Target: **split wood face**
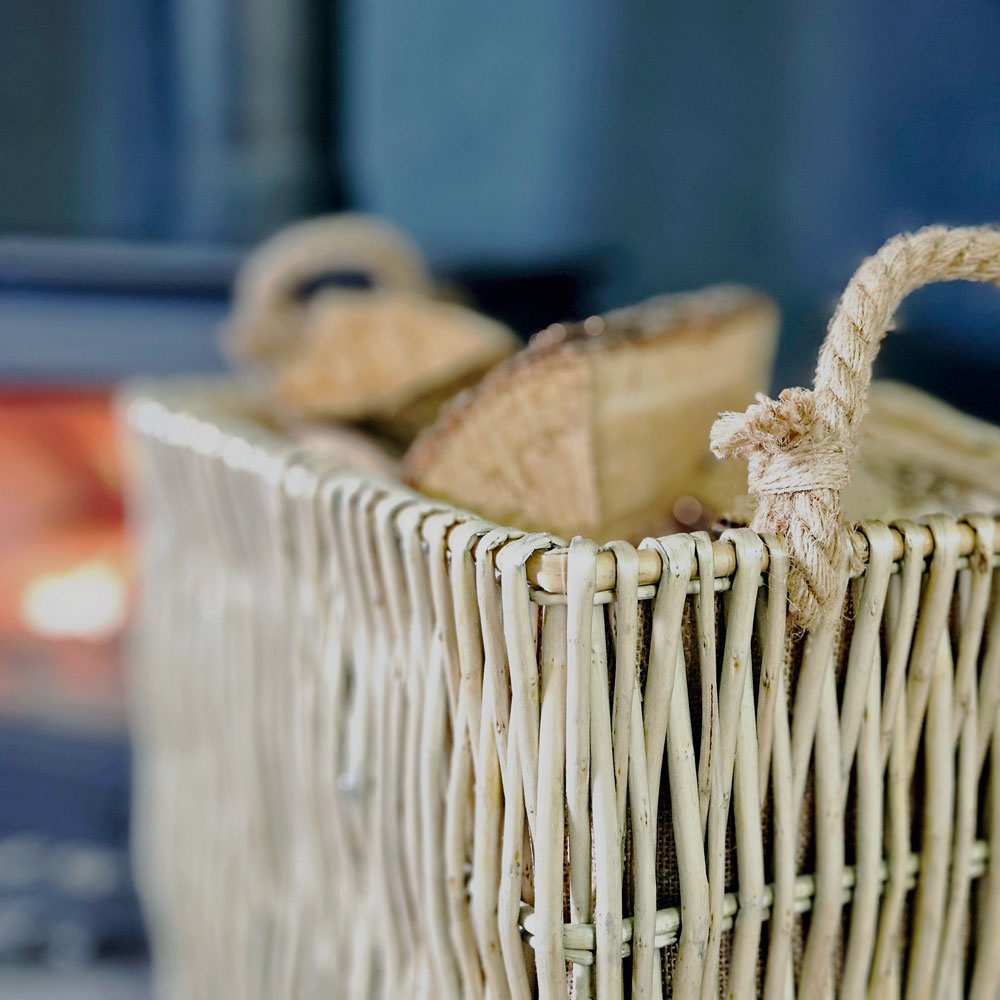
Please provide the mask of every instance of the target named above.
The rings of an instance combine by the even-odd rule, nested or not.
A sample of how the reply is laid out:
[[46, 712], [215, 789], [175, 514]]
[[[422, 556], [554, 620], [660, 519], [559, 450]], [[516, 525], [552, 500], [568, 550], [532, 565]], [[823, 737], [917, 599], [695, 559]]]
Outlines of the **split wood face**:
[[600, 541], [618, 537], [633, 538], [672, 527], [671, 510], [678, 499], [691, 491], [708, 456], [708, 432], [720, 410], [745, 406], [768, 383], [777, 330], [777, 311], [769, 300], [747, 288], [720, 286], [698, 292], [661, 297], [568, 327], [557, 325], [537, 333], [529, 348], [488, 375], [481, 385], [450, 406], [437, 424], [421, 434], [405, 458], [407, 480], [424, 492], [468, 508], [500, 522], [567, 536], [582, 534]]

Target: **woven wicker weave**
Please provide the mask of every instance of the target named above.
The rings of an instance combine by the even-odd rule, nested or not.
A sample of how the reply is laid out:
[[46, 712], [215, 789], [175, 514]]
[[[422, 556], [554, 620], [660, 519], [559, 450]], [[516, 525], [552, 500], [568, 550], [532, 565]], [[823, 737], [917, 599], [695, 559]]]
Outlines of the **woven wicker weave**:
[[744, 529], [606, 546], [501, 528], [383, 481], [325, 463], [248, 420], [237, 390], [225, 384], [188, 382], [135, 388], [123, 399], [143, 566], [134, 676], [137, 753], [137, 864], [165, 997], [602, 997], [995, 997], [1000, 985], [1000, 868], [989, 860], [1000, 847], [1000, 590], [996, 579], [998, 524], [988, 515], [859, 526], [855, 549], [867, 553], [860, 572], [842, 574], [843, 615], [803, 637], [787, 618], [788, 557], [781, 539]]

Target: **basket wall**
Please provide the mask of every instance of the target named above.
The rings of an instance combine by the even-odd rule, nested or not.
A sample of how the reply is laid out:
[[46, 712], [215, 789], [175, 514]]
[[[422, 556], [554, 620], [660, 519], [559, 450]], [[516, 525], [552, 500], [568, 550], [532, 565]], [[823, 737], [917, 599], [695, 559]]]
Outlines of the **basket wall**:
[[332, 465], [235, 416], [222, 388], [177, 384], [136, 391], [122, 402], [143, 577], [133, 656], [136, 768], [136, 866], [156, 953], [159, 986], [166, 997], [626, 997], [993, 997], [1000, 983], [1000, 877], [989, 861], [1000, 839], [1000, 590], [995, 583], [994, 521], [969, 519], [976, 549], [960, 557], [963, 535], [954, 519], [930, 518], [929, 527], [867, 525], [868, 571], [846, 584], [845, 615], [836, 629], [798, 638], [786, 628], [785, 555], [779, 540], [731, 531], [737, 569], [718, 577], [708, 537], [680, 535], [644, 543], [660, 552], [664, 570], [657, 586], [639, 586], [635, 549], [614, 544], [618, 583], [614, 592], [596, 592], [597, 546], [579, 539], [569, 547], [565, 596], [531, 589], [525, 563], [557, 540], [503, 529], [403, 489]]

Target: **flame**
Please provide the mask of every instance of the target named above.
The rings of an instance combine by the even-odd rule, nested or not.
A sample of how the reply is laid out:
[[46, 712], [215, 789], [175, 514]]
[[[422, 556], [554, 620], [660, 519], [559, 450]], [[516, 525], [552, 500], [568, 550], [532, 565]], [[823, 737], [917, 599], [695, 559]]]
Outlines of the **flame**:
[[24, 588], [19, 604], [20, 618], [30, 630], [45, 638], [99, 641], [113, 637], [125, 623], [127, 597], [125, 581], [119, 569], [108, 560], [96, 558], [78, 564], [67, 571], [41, 573], [33, 577]]

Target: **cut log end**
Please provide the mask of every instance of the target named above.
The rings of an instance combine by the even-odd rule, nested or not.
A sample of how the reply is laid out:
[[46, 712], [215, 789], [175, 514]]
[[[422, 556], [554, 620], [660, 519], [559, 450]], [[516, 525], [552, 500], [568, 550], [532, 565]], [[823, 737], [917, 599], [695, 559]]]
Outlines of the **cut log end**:
[[496, 521], [569, 537], [578, 533], [602, 541], [617, 537], [634, 539], [675, 527], [674, 505], [689, 492], [708, 453], [709, 429], [719, 410], [744, 407], [768, 383], [777, 330], [777, 312], [768, 299], [747, 289], [726, 286], [656, 299], [574, 325], [557, 324], [536, 335], [528, 349], [487, 376], [480, 386], [448, 408], [440, 420], [417, 439], [403, 461], [407, 479], [423, 492], [474, 510]]

